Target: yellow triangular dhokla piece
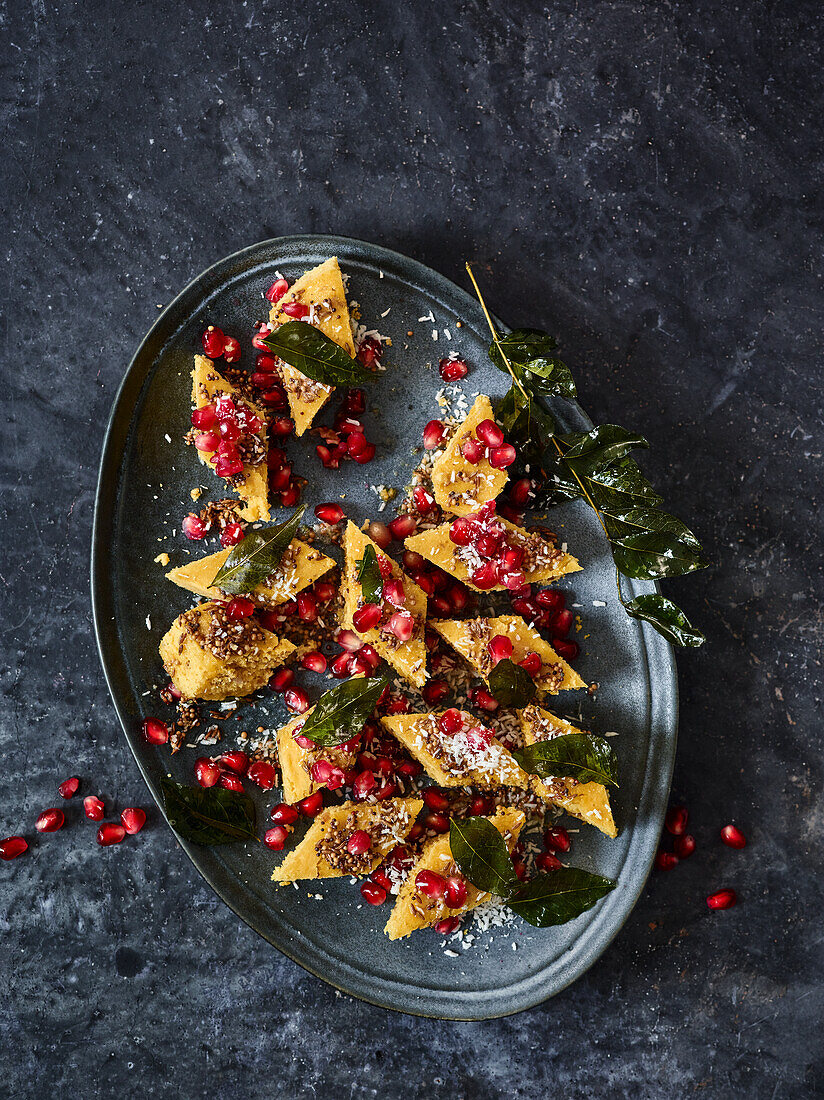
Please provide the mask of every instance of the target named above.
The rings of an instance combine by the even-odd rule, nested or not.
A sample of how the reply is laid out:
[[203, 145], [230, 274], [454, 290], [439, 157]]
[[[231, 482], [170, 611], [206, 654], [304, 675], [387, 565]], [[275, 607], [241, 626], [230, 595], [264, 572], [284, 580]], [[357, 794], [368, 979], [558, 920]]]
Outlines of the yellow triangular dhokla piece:
[[[372, 803], [345, 803], [324, 809], [313, 822], [303, 839], [272, 874], [272, 880], [282, 885], [298, 880], [329, 878], [353, 875], [366, 875], [376, 868], [396, 846], [403, 844], [423, 805], [422, 799], [410, 798], [389, 799]], [[350, 852], [347, 845], [354, 833], [365, 832], [371, 841], [364, 851]]]
[[481, 503], [497, 498], [509, 478], [504, 469], [495, 469], [484, 456], [477, 465], [469, 462], [461, 452], [461, 446], [468, 437], [475, 437], [475, 429], [483, 420], [495, 420], [489, 397], [479, 394], [465, 419], [452, 436], [442, 454], [434, 463], [431, 476], [434, 496], [438, 505], [448, 513], [465, 515], [476, 510]]
[[[404, 574], [396, 563], [384, 555], [380, 548], [350, 521], [347, 526], [344, 543], [346, 557], [342, 585], [344, 600], [341, 625], [353, 630], [410, 683], [419, 688], [426, 682], [426, 652], [424, 637], [427, 608], [427, 598], [423, 590]], [[353, 624], [353, 615], [363, 603], [361, 585], [357, 578], [360, 562], [366, 549], [371, 544], [378, 558], [390, 563], [393, 579], [402, 581], [406, 600], [404, 609], [411, 614], [414, 624], [412, 636], [406, 641], [402, 642], [379, 626], [365, 631], [358, 631]], [[386, 603], [385, 608], [387, 614], [397, 609]]]
[[513, 644], [512, 660], [517, 664], [530, 652], [538, 653], [542, 662], [542, 668], [533, 678], [540, 694], [556, 694], [560, 691], [587, 687], [586, 683], [524, 619], [516, 615], [502, 615], [497, 617], [468, 620], [432, 620], [429, 625], [453, 648], [487, 681], [493, 665], [488, 649], [489, 642], [498, 635], [506, 636]]
[[[344, 286], [337, 258], [333, 257], [306, 273], [293, 284], [280, 301], [273, 305], [270, 312], [270, 322], [277, 327], [293, 319], [283, 311], [283, 306], [292, 302], [301, 302], [311, 309], [306, 321], [316, 326], [354, 358], [356, 354]], [[327, 401], [335, 388], [312, 380], [290, 365], [284, 364], [281, 369], [284, 387], [287, 393], [297, 436], [301, 436], [311, 424], [315, 416]]]
[[[295, 538], [290, 544], [272, 575], [247, 595], [264, 608], [272, 608], [293, 598], [296, 594], [309, 586], [334, 567], [336, 563], [315, 547]], [[224, 597], [222, 590], [212, 585], [214, 578], [231, 551], [226, 549], [173, 569], [166, 574], [167, 578], [181, 587], [199, 595], [212, 599], [220, 599]]]
[[[460, 876], [451, 854], [449, 834], [436, 837], [425, 844], [418, 860], [413, 866], [401, 887], [385, 930], [390, 939], [395, 940], [406, 936], [418, 929], [430, 926], [448, 917], [458, 916], [475, 908], [490, 899], [492, 895], [480, 891], [470, 883], [466, 882], [467, 896], [464, 906], [456, 909], [449, 908], [443, 900], [430, 898], [416, 887], [416, 875], [423, 870], [433, 871], [445, 877]], [[516, 809], [502, 809], [489, 819], [502, 835], [511, 853], [525, 821], [525, 813]]]
[[[525, 575], [525, 583], [534, 584], [548, 583], [564, 575], [582, 570], [574, 557], [555, 546], [536, 532], [528, 531], [496, 516], [492, 522], [506, 530], [506, 536], [500, 550], [501, 555], [505, 548], [522, 550], [524, 556], [520, 569]], [[406, 548], [417, 553], [477, 591], [504, 590], [506, 586], [499, 582], [491, 589], [479, 589], [471, 583], [470, 576], [484, 561], [471, 545], [458, 545], [450, 539], [450, 522], [424, 531], [405, 539]]]
[[379, 720], [409, 751], [424, 767], [428, 775], [441, 786], [458, 787], [470, 784], [487, 788], [513, 787], [530, 788], [530, 778], [519, 766], [507, 749], [496, 739], [491, 731], [467, 712], [453, 710], [448, 712], [449, 719], [459, 714], [463, 724], [458, 727], [456, 722], [442, 729], [440, 722], [443, 712], [394, 715], [383, 717]]
[[[195, 365], [192, 372], [192, 404], [197, 408], [210, 404], [221, 395], [229, 395], [236, 404], [245, 405], [262, 423], [262, 428], [256, 435], [262, 445], [258, 450], [258, 460], [253, 464], [245, 463], [237, 484], [225, 480], [226, 485], [240, 497], [244, 504], [241, 514], [242, 518], [250, 522], [269, 520], [267, 455], [268, 451], [265, 413], [243, 398], [236, 390], [215, 368], [211, 359], [197, 354], [194, 358]], [[214, 469], [209, 460], [214, 452], [197, 451], [202, 462]]]
[[295, 646], [260, 626], [254, 617], [229, 621], [223, 604], [206, 602], [179, 615], [159, 644], [159, 650], [167, 674], [185, 699], [223, 700], [227, 698], [244, 696], [264, 686], [275, 669], [289, 659], [295, 651]]
[[282, 775], [283, 801], [294, 804], [327, 784], [313, 780], [311, 774], [312, 765], [319, 760], [326, 761], [334, 767], [347, 771], [353, 766], [358, 752], [340, 746], [304, 748], [295, 741], [295, 736], [315, 709], [314, 707], [295, 717], [277, 731], [278, 757]]
[[[533, 778], [532, 783], [535, 790], [545, 800], [553, 803], [572, 815], [592, 825], [610, 837], [616, 837], [617, 833], [606, 787], [598, 782], [580, 782], [571, 778], [552, 777], [545, 779]], [[560, 736], [583, 732], [578, 728], [541, 708], [533, 705], [518, 711], [525, 746]]]

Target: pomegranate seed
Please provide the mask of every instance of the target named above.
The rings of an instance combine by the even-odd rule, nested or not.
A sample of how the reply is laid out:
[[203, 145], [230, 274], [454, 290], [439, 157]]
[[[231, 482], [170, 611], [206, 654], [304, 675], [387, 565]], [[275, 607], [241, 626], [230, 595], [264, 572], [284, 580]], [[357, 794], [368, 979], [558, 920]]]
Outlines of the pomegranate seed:
[[194, 776], [199, 785], [205, 788], [210, 788], [214, 786], [218, 783], [220, 777], [221, 771], [220, 767], [211, 759], [206, 757], [201, 757], [196, 760], [194, 768]]
[[102, 820], [104, 813], [104, 803], [96, 796], [91, 795], [85, 797], [83, 801], [85, 815], [91, 820], [97, 821]]
[[341, 506], [336, 503], [324, 503], [316, 506], [314, 510], [315, 516], [322, 521], [330, 525], [335, 525], [344, 519], [344, 512]]
[[716, 893], [707, 897], [706, 901], [709, 908], [716, 910], [728, 909], [734, 906], [737, 902], [737, 896], [735, 891], [731, 889], [723, 889]]
[[301, 592], [297, 597], [298, 616], [305, 622], [312, 622], [316, 621], [318, 616], [316, 600], [312, 594], [308, 592]]
[[482, 709], [489, 712], [493, 712], [497, 710], [499, 706], [498, 701], [484, 689], [480, 688], [475, 690], [474, 700], [475, 704]]
[[468, 366], [465, 361], [458, 359], [453, 360], [447, 359], [441, 359], [439, 365], [439, 372], [442, 379], [447, 382], [455, 382], [465, 377], [468, 372]]
[[295, 807], [285, 803], [274, 805], [270, 812], [270, 818], [273, 823], [281, 825], [291, 825], [299, 818], [299, 812]]
[[449, 935], [457, 931], [460, 926], [461, 921], [459, 916], [451, 916], [438, 921], [433, 927], [435, 932], [440, 935]]
[[560, 826], [558, 826], [545, 831], [543, 839], [544, 845], [548, 850], [568, 852], [571, 844], [570, 837], [566, 829]]
[[381, 607], [376, 604], [372, 603], [367, 603], [354, 612], [352, 620], [354, 628], [362, 633], [375, 628], [380, 622], [382, 615]]
[[415, 532], [417, 524], [413, 516], [409, 514], [405, 514], [397, 517], [389, 523], [389, 529], [393, 538], [400, 541], [410, 536]]
[[239, 342], [235, 337], [230, 336], [225, 338], [223, 353], [226, 363], [232, 363], [237, 362], [241, 356], [241, 346]]
[[51, 808], [41, 812], [36, 819], [35, 826], [38, 832], [55, 832], [62, 828], [65, 821], [64, 813], [59, 809], [55, 808]]
[[449, 600], [442, 596], [438, 595], [433, 597], [431, 602], [434, 609], [441, 615], [447, 616], [451, 612], [452, 608]]
[[449, 798], [439, 790], [433, 787], [427, 787], [421, 793], [421, 797], [428, 808], [435, 811], [440, 812], [447, 811], [450, 806]]
[[205, 536], [207, 528], [204, 522], [197, 516], [191, 513], [184, 517], [181, 525], [183, 534], [189, 539], [193, 541], [200, 540]]
[[532, 481], [528, 478], [522, 478], [515, 482], [509, 489], [509, 498], [512, 504], [517, 507], [522, 507], [526, 505], [532, 494]]
[[392, 534], [388, 526], [381, 522], [374, 521], [369, 524], [367, 531], [369, 538], [377, 544], [380, 548], [385, 550], [392, 543]]
[[79, 787], [79, 779], [75, 776], [64, 781], [60, 784], [58, 789], [61, 796], [65, 799], [70, 799], [77, 791]]
[[256, 371], [262, 373], [274, 376], [276, 374], [277, 366], [275, 357], [269, 353], [265, 352], [257, 355], [256, 360]]
[[665, 818], [665, 827], [668, 832], [676, 836], [682, 835], [686, 830], [689, 815], [686, 807], [682, 806], [675, 806], [668, 811]]
[[475, 527], [467, 518], [459, 517], [451, 523], [449, 535], [451, 541], [457, 545], [467, 545], [473, 540], [475, 533]]
[[493, 468], [500, 469], [504, 469], [510, 466], [516, 460], [517, 454], [515, 448], [509, 444], [498, 447], [493, 447], [490, 452], [489, 457], [490, 464]]
[[142, 727], [144, 739], [150, 744], [159, 745], [167, 743], [169, 738], [169, 733], [168, 726], [163, 722], [155, 718], [150, 717], [145, 719]]
[[278, 437], [284, 437], [290, 435], [294, 430], [294, 422], [290, 417], [284, 416], [274, 417], [269, 424], [269, 434]]
[[519, 663], [520, 667], [524, 668], [531, 676], [537, 675], [540, 671], [542, 667], [542, 661], [540, 655], [533, 651], [529, 651]]
[[332, 582], [326, 581], [315, 583], [313, 590], [318, 601], [324, 603], [332, 599], [337, 594], [337, 588]]
[[454, 734], [463, 727], [463, 718], [459, 710], [451, 708], [442, 713], [438, 723], [441, 733], [448, 736]]
[[536, 858], [536, 865], [540, 871], [548, 872], [560, 869], [564, 866], [555, 854], [551, 852], [545, 852], [540, 854]]
[[434, 706], [447, 696], [449, 692], [449, 687], [446, 681], [441, 679], [432, 679], [424, 687], [422, 691], [422, 695], [425, 702], [430, 706]]
[[249, 617], [255, 612], [255, 605], [252, 600], [245, 597], [233, 597], [226, 606], [225, 612], [227, 617], [230, 621], [238, 621]]
[[696, 845], [695, 838], [689, 834], [684, 834], [676, 838], [673, 845], [675, 853], [680, 860], [686, 859], [695, 851]]
[[390, 780], [386, 782], [375, 791], [375, 798], [379, 800], [384, 800], [394, 796], [398, 790], [396, 783]]
[[222, 755], [218, 758], [221, 765], [238, 775], [244, 775], [247, 771], [249, 764], [249, 757], [243, 750], [233, 750]]
[[380, 359], [382, 354], [382, 344], [371, 337], [365, 337], [358, 349], [357, 358], [367, 367], [371, 367], [376, 359]]
[[345, 629], [338, 632], [335, 639], [339, 645], [351, 653], [359, 651], [363, 646], [362, 640], [351, 630]]
[[216, 410], [214, 404], [207, 404], [193, 410], [191, 416], [191, 422], [194, 427], [203, 430], [207, 430], [216, 426], [217, 422]]
[[674, 868], [679, 862], [678, 857], [673, 853], [661, 850], [658, 853], [655, 860], [655, 865], [659, 870], [668, 871]]
[[308, 709], [310, 704], [309, 699], [305, 691], [299, 688], [290, 688], [285, 693], [284, 699], [287, 709], [293, 713], [303, 713]]
[[348, 839], [346, 847], [348, 852], [353, 855], [361, 855], [368, 851], [372, 842], [370, 834], [364, 830], [357, 830]]
[[223, 455], [219, 455], [215, 464], [215, 471], [218, 476], [224, 478], [230, 478], [243, 471], [243, 464], [242, 460], [238, 454], [230, 454], [229, 456]]
[[264, 790], [270, 790], [275, 786], [277, 779], [277, 770], [270, 762], [259, 760], [252, 763], [249, 768], [247, 775], [249, 780], [254, 783], [260, 788]]
[[482, 443], [476, 439], [469, 437], [462, 442], [460, 449], [463, 456], [470, 464], [477, 465], [485, 457], [485, 449]]
[[27, 841], [21, 836], [12, 836], [0, 841], [0, 859], [7, 861], [17, 858], [25, 852], [28, 848]]
[[447, 594], [447, 597], [451, 604], [452, 609], [459, 612], [464, 610], [468, 603], [469, 598], [467, 590], [460, 583], [452, 585]]
[[387, 896], [387, 892], [385, 888], [379, 884], [370, 880], [366, 880], [361, 884], [360, 889], [363, 898], [368, 904], [376, 906], [383, 904], [386, 900]]
[[574, 641], [558, 638], [553, 638], [553, 647], [559, 657], [568, 662], [575, 660], [578, 656], [580, 652], [578, 644]]
[[364, 644], [358, 653], [358, 660], [365, 662], [369, 665], [371, 670], [377, 669], [381, 661], [381, 658], [372, 646], [368, 644]]
[[237, 522], [229, 522], [223, 529], [220, 534], [220, 539], [221, 545], [225, 548], [236, 545], [242, 541], [244, 537], [244, 530], [241, 524]]
[[[346, 451], [350, 456], [354, 458], [361, 454], [369, 445], [365, 435], [362, 431], [356, 429], [349, 433], [346, 444]], [[342, 430], [349, 426], [348, 422], [342, 426]]]
[[507, 636], [501, 635], [496, 635], [490, 641], [487, 646], [488, 652], [494, 664], [506, 658], [511, 658], [513, 651], [513, 643]]
[[359, 453], [353, 456], [356, 463], [361, 464], [366, 464], [372, 461], [376, 452], [375, 444], [369, 443]]
[[466, 903], [467, 897], [467, 887], [465, 882], [462, 878], [456, 877], [450, 877], [447, 880], [443, 896], [445, 902], [451, 909], [459, 909]]
[[121, 813], [121, 822], [126, 832], [131, 835], [138, 833], [146, 823], [146, 813], [142, 808], [136, 807], [127, 807]]
[[536, 601], [541, 607], [550, 611], [556, 611], [563, 607], [565, 598], [563, 591], [547, 588], [539, 591], [536, 595]]
[[400, 579], [391, 578], [384, 581], [382, 595], [384, 600], [396, 607], [404, 607], [406, 603], [406, 596], [403, 584]]
[[320, 759], [312, 763], [310, 770], [310, 774], [313, 781], [317, 783], [324, 784], [328, 782], [332, 777], [333, 773], [333, 765], [328, 760]]
[[735, 849], [743, 849], [747, 844], [746, 838], [740, 830], [734, 825], [726, 825], [721, 830], [721, 838], [724, 844]]
[[517, 879], [521, 881], [525, 880], [527, 870], [525, 862], [521, 859], [518, 859], [513, 856], [512, 861], [513, 869]]
[[416, 486], [412, 494], [415, 507], [421, 514], [429, 512], [435, 507], [435, 501], [434, 496], [421, 486]]
[[302, 667], [310, 671], [320, 674], [326, 672], [327, 666], [327, 658], [319, 651], [316, 650], [304, 655], [301, 660]]
[[219, 785], [225, 789], [235, 793], [244, 793], [244, 788], [241, 778], [237, 775], [227, 772], [222, 772], [219, 779]]
[[296, 301], [292, 301], [284, 304], [281, 308], [283, 313], [294, 319], [302, 319], [308, 316], [311, 308], [304, 303]]
[[469, 812], [470, 816], [487, 816], [490, 812], [490, 802], [486, 797], [479, 795], [473, 797], [470, 803]]
[[315, 817], [321, 810], [323, 806], [323, 798], [321, 792], [318, 791], [297, 802], [297, 806], [301, 814], [307, 817]]
[[337, 679], [344, 679], [350, 675], [350, 667], [354, 657], [348, 652], [344, 652], [333, 659], [330, 667], [331, 675]]
[[423, 445], [425, 449], [430, 450], [438, 448], [443, 440], [445, 432], [444, 424], [439, 420], [432, 420], [426, 424], [423, 430]]
[[268, 682], [269, 688], [275, 692], [281, 693], [294, 684], [296, 678], [294, 670], [287, 668], [281, 668], [274, 673], [270, 678]]
[[481, 565], [471, 573], [470, 580], [474, 586], [483, 591], [488, 591], [495, 587], [498, 583], [497, 571], [494, 562], [489, 562]]
[[504, 442], [504, 433], [493, 420], [487, 419], [480, 422], [475, 430], [477, 437], [490, 447], [495, 448], [500, 448]]
[[377, 785], [375, 778], [370, 770], [363, 770], [356, 775], [351, 785], [354, 796], [359, 799], [363, 799], [374, 790]]
[[290, 508], [295, 506], [298, 502], [300, 498], [300, 487], [293, 482], [288, 489], [280, 493], [280, 503], [282, 507]]
[[284, 295], [288, 291], [289, 285], [287, 280], [280, 278], [272, 283], [265, 293], [265, 297], [271, 303], [277, 303]]
[[225, 343], [225, 338], [223, 333], [219, 328], [210, 325], [202, 334], [202, 344], [205, 354], [212, 359], [218, 358], [223, 354]]
[[416, 777], [422, 773], [423, 769], [422, 765], [415, 761], [402, 761], [397, 767], [397, 773], [406, 777], [411, 778]]
[[389, 893], [391, 892], [392, 882], [388, 875], [382, 869], [376, 869], [370, 877], [370, 881], [377, 883], [380, 886]]
[[574, 616], [572, 611], [568, 609], [563, 609], [554, 616], [551, 623], [551, 632], [554, 638], [565, 638], [573, 625], [574, 621]]
[[277, 470], [272, 472], [269, 478], [269, 485], [273, 491], [281, 492], [289, 486], [291, 480], [292, 470], [291, 464], [285, 463]]
[[265, 341], [271, 331], [270, 325], [261, 323], [258, 327], [260, 329], [252, 339], [252, 346], [256, 349], [265, 353], [269, 351]]
[[281, 825], [277, 825], [265, 831], [263, 840], [267, 847], [275, 851], [283, 851], [289, 836], [288, 830]]
[[415, 886], [418, 891], [433, 899], [439, 899], [443, 897], [447, 884], [447, 880], [442, 876], [436, 872], [426, 869], [418, 872], [415, 879]]
[[397, 611], [392, 615], [387, 624], [386, 629], [402, 642], [408, 642], [414, 633], [414, 620], [411, 614], [406, 611]]
[[423, 823], [425, 827], [435, 832], [443, 834], [449, 831], [450, 825], [450, 818], [441, 812], [429, 812], [423, 819]]
[[218, 436], [213, 432], [200, 432], [194, 436], [194, 444], [197, 450], [207, 452], [212, 452], [216, 451], [220, 441]]
[[100, 826], [97, 833], [97, 843], [101, 846], [108, 846], [121, 843], [125, 837], [126, 833], [125, 829], [122, 824], [110, 822]]

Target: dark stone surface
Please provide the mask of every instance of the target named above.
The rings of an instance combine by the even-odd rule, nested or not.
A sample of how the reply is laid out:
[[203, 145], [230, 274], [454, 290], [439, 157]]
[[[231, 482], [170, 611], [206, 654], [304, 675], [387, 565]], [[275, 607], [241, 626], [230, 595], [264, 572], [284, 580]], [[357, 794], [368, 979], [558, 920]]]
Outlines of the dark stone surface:
[[[69, 829], [38, 840], [19, 861], [0, 865], [2, 1095], [170, 1096], [411, 1097], [798, 1097], [822, 1094], [822, 765], [818, 729], [822, 591], [817, 496], [821, 473], [821, 21], [817, 4], [464, 3], [323, 4], [241, 3], [116, 5], [9, 3], [3, 10], [4, 227], [2, 477], [4, 539], [0, 835], [25, 831], [69, 773], [119, 807], [144, 800], [144, 788], [120, 734], [97, 661], [88, 608], [87, 558], [98, 454], [108, 410], [130, 354], [164, 302], [212, 260], [258, 239], [293, 232], [342, 232], [403, 250], [462, 282], [463, 258], [486, 263], [494, 308], [511, 322], [540, 324], [557, 333], [592, 416], [641, 428], [654, 444], [643, 464], [676, 512], [693, 521], [716, 565], [669, 589], [709, 634], [705, 649], [680, 657], [683, 723], [673, 794], [689, 804], [700, 851], [672, 874], [654, 876], [629, 922], [600, 962], [572, 988], [533, 1012], [484, 1025], [443, 1024], [393, 1015], [341, 996], [273, 952], [211, 894], [154, 815], [139, 842], [100, 852], [73, 801]], [[703, 896], [727, 883], [741, 892], [739, 907], [710, 915]], [[716, 831], [733, 818], [751, 839], [743, 854], [721, 847]]]

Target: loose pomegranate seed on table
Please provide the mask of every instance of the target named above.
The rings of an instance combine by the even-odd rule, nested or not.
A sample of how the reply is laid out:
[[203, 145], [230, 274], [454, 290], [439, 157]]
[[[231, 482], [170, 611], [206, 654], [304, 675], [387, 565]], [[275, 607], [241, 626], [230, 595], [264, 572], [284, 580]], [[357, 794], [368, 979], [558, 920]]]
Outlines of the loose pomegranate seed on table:
[[100, 826], [97, 833], [97, 843], [101, 846], [109, 846], [121, 843], [125, 839], [126, 831], [122, 824], [110, 822]]
[[269, 287], [265, 293], [266, 299], [271, 303], [276, 303], [280, 301], [289, 289], [288, 281], [284, 279], [276, 279]]
[[327, 658], [319, 651], [315, 650], [305, 654], [301, 659], [301, 663], [302, 667], [310, 671], [320, 674], [324, 673], [327, 668]]
[[85, 816], [91, 820], [100, 821], [104, 816], [104, 804], [97, 796], [89, 795], [84, 798], [83, 803]]
[[727, 909], [733, 907], [737, 902], [737, 897], [736, 892], [732, 889], [723, 889], [705, 898], [707, 905], [710, 909], [717, 910]]
[[381, 905], [386, 901], [387, 895], [386, 889], [377, 882], [368, 879], [361, 884], [360, 889], [361, 895], [368, 904], [375, 906]]
[[231, 363], [237, 362], [241, 356], [241, 347], [239, 342], [235, 337], [227, 336], [224, 342], [223, 355], [226, 362]]
[[184, 517], [181, 527], [184, 535], [189, 539], [193, 541], [198, 541], [205, 537], [206, 531], [206, 524], [197, 516], [191, 513]]
[[299, 714], [304, 712], [308, 709], [310, 704], [309, 699], [305, 691], [300, 688], [290, 688], [285, 692], [284, 699], [287, 708], [290, 712]]
[[294, 670], [290, 668], [281, 668], [274, 673], [269, 679], [268, 684], [270, 690], [281, 693], [294, 684], [296, 679]]
[[570, 641], [562, 638], [553, 638], [552, 645], [558, 655], [564, 660], [568, 662], [574, 661], [579, 655], [580, 651], [578, 644], [574, 641]]
[[208, 357], [213, 359], [220, 358], [223, 354], [225, 343], [225, 337], [223, 333], [219, 328], [210, 325], [202, 334], [202, 345], [205, 353]]
[[299, 814], [298, 809], [291, 805], [285, 803], [281, 803], [274, 806], [270, 811], [270, 819], [274, 824], [285, 825], [289, 825], [293, 824], [298, 820]]
[[659, 870], [666, 871], [673, 869], [679, 862], [678, 857], [673, 853], [661, 850], [658, 853], [655, 860], [655, 865]]
[[79, 779], [75, 776], [64, 781], [60, 784], [58, 789], [60, 794], [64, 799], [68, 799], [72, 798], [79, 788]]
[[169, 732], [167, 724], [155, 718], [150, 717], [145, 719], [142, 727], [144, 739], [150, 744], [159, 745], [166, 744], [169, 739]]
[[674, 851], [680, 861], [687, 858], [696, 850], [696, 842], [694, 837], [689, 834], [684, 834], [675, 838], [673, 845]]
[[336, 503], [318, 504], [314, 509], [315, 517], [330, 525], [335, 525], [345, 518], [345, 514], [341, 506]]
[[721, 838], [724, 844], [735, 849], [742, 849], [746, 847], [747, 841], [743, 833], [735, 825], [726, 825], [721, 830]]
[[275, 851], [279, 851], [283, 850], [289, 837], [289, 831], [282, 825], [275, 825], [264, 833], [263, 839], [266, 846]]
[[449, 692], [449, 687], [446, 681], [441, 679], [432, 679], [426, 683], [422, 691], [422, 696], [427, 705], [431, 706], [435, 705], [444, 699]]
[[64, 813], [59, 808], [51, 808], [41, 812], [37, 817], [35, 823], [35, 827], [38, 832], [54, 832], [61, 829], [65, 821]]
[[28, 844], [24, 837], [20, 836], [11, 836], [0, 841], [0, 860], [9, 861], [18, 857], [24, 853], [28, 848]]
[[683, 806], [676, 806], [669, 809], [665, 817], [665, 827], [668, 832], [674, 836], [678, 836], [684, 833], [688, 824], [689, 814], [687, 808]]
[[142, 808], [136, 807], [127, 807], [121, 813], [121, 822], [126, 832], [131, 835], [138, 833], [146, 823], [146, 813]]

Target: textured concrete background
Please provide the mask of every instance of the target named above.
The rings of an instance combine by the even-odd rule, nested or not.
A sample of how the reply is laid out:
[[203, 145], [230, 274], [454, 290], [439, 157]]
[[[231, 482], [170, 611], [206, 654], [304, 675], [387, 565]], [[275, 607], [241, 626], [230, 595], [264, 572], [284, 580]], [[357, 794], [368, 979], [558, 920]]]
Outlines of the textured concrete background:
[[[818, 732], [822, 578], [817, 496], [821, 479], [821, 21], [818, 3], [708, 4], [465, 2], [440, 7], [418, 0], [343, 5], [266, 3], [5, 3], [2, 7], [3, 242], [2, 599], [0, 834], [27, 832], [63, 777], [75, 773], [119, 806], [145, 801], [145, 791], [116, 723], [92, 641], [86, 572], [99, 445], [115, 391], [132, 351], [164, 302], [212, 260], [262, 238], [296, 232], [342, 232], [400, 249], [464, 283], [463, 258], [490, 264], [486, 280], [495, 309], [513, 323], [537, 323], [557, 333], [591, 415], [644, 430], [654, 445], [642, 462], [673, 508], [700, 531], [714, 567], [668, 588], [710, 638], [703, 650], [680, 657], [683, 724], [673, 794], [689, 804], [700, 851], [672, 874], [654, 876], [629, 922], [600, 962], [573, 987], [540, 1008], [500, 1022], [448, 1025], [402, 1017], [342, 997], [277, 954], [233, 916], [199, 879], [156, 816], [139, 841], [101, 852], [81, 826], [32, 842], [26, 857], [0, 865], [0, 1095], [98, 1095], [466, 1098], [611, 1097], [798, 1097], [823, 1094], [822, 763]], [[703, 896], [724, 884], [740, 890], [737, 909], [710, 915]], [[716, 830], [733, 818], [751, 838], [743, 854], [722, 848]]]

